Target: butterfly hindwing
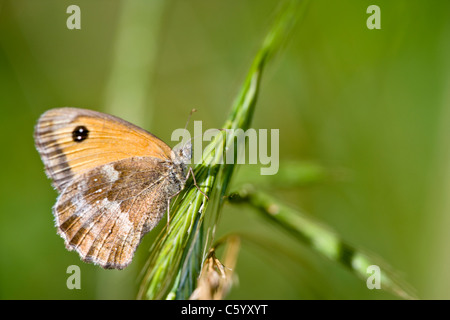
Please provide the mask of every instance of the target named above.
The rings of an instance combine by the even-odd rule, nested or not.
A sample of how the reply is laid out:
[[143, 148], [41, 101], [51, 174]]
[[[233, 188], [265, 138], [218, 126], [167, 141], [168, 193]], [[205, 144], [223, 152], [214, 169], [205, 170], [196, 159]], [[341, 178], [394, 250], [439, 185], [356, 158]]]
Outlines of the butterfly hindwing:
[[64, 191], [59, 198], [54, 208], [54, 213], [59, 234], [64, 238], [68, 250], [76, 250], [85, 261], [93, 262], [107, 268], [123, 268], [130, 262], [134, 253], [144, 234], [152, 229], [159, 221], [167, 208], [169, 196], [176, 192], [180, 187], [170, 181], [167, 165], [159, 160], [151, 157], [134, 157], [98, 167], [75, 179]]

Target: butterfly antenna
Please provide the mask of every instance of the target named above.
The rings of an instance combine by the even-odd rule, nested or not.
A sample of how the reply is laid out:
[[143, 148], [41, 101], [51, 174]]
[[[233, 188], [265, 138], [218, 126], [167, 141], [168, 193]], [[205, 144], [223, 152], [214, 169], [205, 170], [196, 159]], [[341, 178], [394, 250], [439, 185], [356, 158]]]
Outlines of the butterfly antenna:
[[[198, 109], [193, 108], [190, 112], [190, 113], [187, 120], [185, 127], [185, 130], [187, 130], [188, 124], [193, 113], [198, 111], [196, 110]], [[192, 140], [192, 139], [196, 137], [193, 137], [191, 138], [183, 144], [186, 144]], [[202, 135], [201, 133], [200, 137]]]
[[193, 113], [197, 111], [195, 108], [193, 108], [190, 113], [188, 117], [188, 119], [185, 126], [185, 130], [187, 129], [188, 125], [188, 124]]

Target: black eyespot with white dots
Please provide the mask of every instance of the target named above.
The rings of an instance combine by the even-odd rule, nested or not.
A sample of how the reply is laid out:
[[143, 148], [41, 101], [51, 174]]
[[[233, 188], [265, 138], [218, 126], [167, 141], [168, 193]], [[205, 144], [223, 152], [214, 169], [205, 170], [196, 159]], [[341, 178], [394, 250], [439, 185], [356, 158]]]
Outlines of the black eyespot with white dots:
[[72, 137], [74, 142], [81, 142], [87, 139], [88, 138], [89, 130], [84, 126], [79, 126], [75, 128], [72, 133]]

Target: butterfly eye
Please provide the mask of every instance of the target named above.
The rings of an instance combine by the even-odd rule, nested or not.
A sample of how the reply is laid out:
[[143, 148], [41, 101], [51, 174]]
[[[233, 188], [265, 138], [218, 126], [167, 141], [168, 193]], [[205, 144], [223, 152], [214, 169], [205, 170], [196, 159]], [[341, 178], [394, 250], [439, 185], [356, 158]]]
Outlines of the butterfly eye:
[[81, 142], [87, 139], [88, 137], [89, 130], [84, 126], [79, 126], [75, 128], [72, 133], [72, 137], [74, 142]]

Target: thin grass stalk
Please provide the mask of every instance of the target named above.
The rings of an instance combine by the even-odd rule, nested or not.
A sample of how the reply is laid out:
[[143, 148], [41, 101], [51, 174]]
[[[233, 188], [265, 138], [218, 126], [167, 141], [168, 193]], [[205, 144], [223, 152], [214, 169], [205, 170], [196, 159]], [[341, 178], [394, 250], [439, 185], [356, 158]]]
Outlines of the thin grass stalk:
[[[152, 1], [122, 1], [112, 48], [112, 58], [108, 80], [105, 84], [103, 102], [103, 111], [114, 115], [118, 115], [131, 122], [144, 128], [151, 127], [154, 108], [154, 89], [152, 76], [155, 72], [157, 52], [162, 19], [167, 2], [163, 0], [154, 0]], [[97, 295], [104, 299], [116, 299], [121, 297], [134, 295], [133, 289], [129, 287], [129, 293], [124, 289], [118, 294], [114, 289], [113, 283], [127, 281], [135, 276], [138, 271], [134, 263], [128, 267], [126, 272], [114, 272], [110, 273], [98, 272], [97, 283]]]
[[413, 289], [404, 281], [397, 274], [387, 263], [378, 258], [374, 255], [352, 245], [345, 241], [337, 234], [324, 225], [314, 220], [309, 216], [300, 211], [289, 207], [264, 192], [257, 190], [251, 185], [242, 186], [239, 191], [233, 192], [228, 198], [231, 203], [246, 203], [257, 209], [265, 219], [269, 219], [271, 223], [290, 233], [302, 242], [323, 256], [342, 265], [362, 280], [367, 281], [370, 275], [367, 270], [369, 266], [379, 266], [381, 273], [380, 281], [382, 289], [404, 299], [417, 299]]

